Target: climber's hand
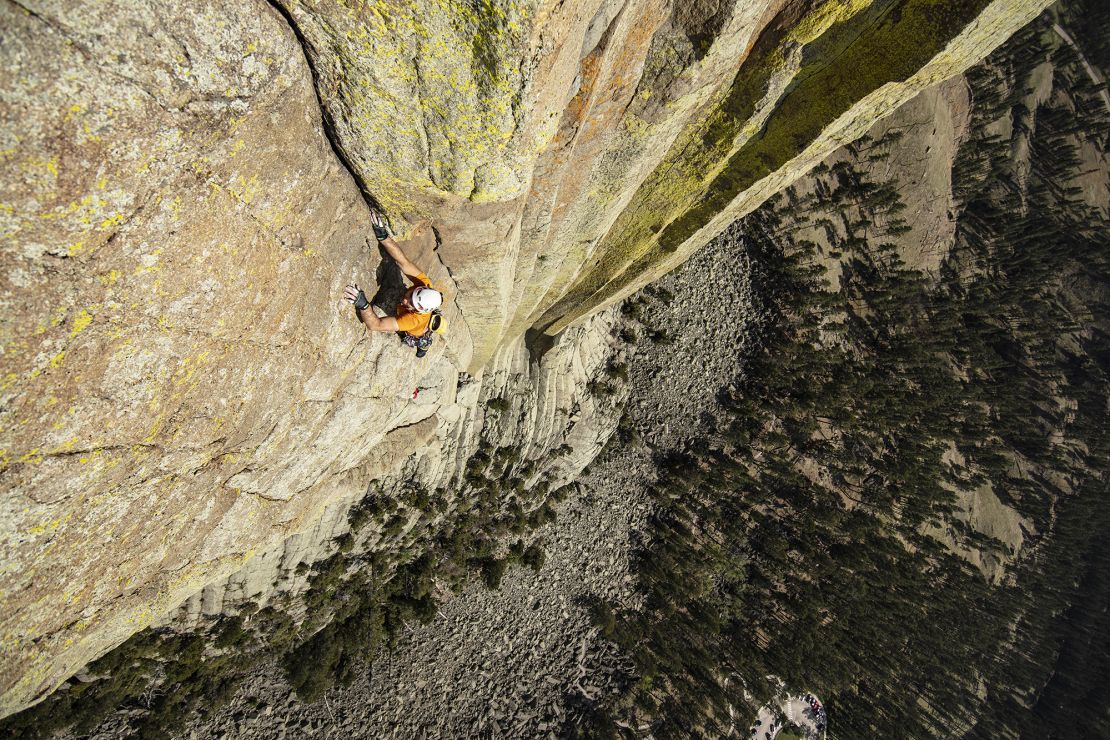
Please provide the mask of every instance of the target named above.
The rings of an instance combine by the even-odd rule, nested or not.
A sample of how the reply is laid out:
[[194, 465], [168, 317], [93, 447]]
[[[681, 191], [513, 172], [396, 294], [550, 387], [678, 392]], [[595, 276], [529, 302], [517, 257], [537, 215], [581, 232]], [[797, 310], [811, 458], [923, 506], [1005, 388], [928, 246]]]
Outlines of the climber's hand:
[[353, 304], [356, 309], [362, 311], [369, 307], [369, 303], [364, 292], [355, 284], [346, 286], [344, 293], [344, 297]]
[[387, 223], [383, 215], [375, 209], [372, 209], [370, 213], [373, 230], [378, 241], [384, 241], [390, 237], [390, 231]]

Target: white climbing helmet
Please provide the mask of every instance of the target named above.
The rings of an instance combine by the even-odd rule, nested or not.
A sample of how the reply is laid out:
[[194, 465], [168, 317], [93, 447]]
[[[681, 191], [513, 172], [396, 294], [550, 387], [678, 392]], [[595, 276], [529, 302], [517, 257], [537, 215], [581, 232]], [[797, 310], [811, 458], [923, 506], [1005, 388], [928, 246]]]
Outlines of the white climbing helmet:
[[442, 294], [438, 291], [431, 288], [423, 287], [417, 289], [413, 292], [412, 299], [412, 304], [418, 313], [429, 313], [440, 307], [442, 300]]

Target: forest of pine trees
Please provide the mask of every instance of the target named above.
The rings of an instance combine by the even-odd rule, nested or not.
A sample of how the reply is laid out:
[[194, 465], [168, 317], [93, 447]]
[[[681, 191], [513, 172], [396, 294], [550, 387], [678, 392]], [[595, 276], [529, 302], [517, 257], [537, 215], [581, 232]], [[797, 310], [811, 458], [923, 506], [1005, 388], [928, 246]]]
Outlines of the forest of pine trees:
[[[1110, 118], [1072, 50], [1051, 34], [1051, 20], [1042, 17], [967, 75], [973, 102], [971, 133], [959, 152], [953, 177], [958, 206], [956, 243], [935, 277], [910, 269], [899, 259], [898, 238], [907, 231], [896, 182], [875, 182], [867, 174], [895, 140], [856, 142], [853, 158], [818, 168], [813, 194], [779, 196], [746, 219], [747, 247], [758, 260], [764, 298], [778, 317], [742, 377], [721, 392], [727, 412], [706, 437], [659, 461], [651, 539], [636, 561], [644, 608], [621, 612], [605, 602], [592, 606], [602, 633], [634, 658], [636, 668], [621, 696], [594, 709], [589, 735], [637, 734], [647, 727], [655, 738], [723, 736], [735, 726], [730, 707], [746, 722], [779, 690], [778, 679], [795, 692], [815, 691], [827, 707], [831, 737], [1110, 737], [1110, 572], [1107, 552], [1107, 416], [1110, 381], [1108, 223], [1074, 185], [1082, 139], [1106, 150]], [[972, 490], [984, 484], [1031, 524], [1024, 552], [998, 586], [924, 531], [929, 523], [945, 524], [978, 551], [1006, 548], [953, 518], [956, 489]], [[1055, 67], [1057, 94], [1031, 112], [1024, 105], [1034, 68], [1048, 59]], [[840, 260], [839, 287], [830, 291], [819, 257]], [[1110, 19], [1107, 10], [1072, 2], [1073, 17]], [[1029, 172], [1021, 171], [1013, 155], [1018, 136], [1028, 143]], [[988, 125], [1005, 117], [1013, 121], [1013, 138], [988, 134]], [[823, 247], [795, 235], [822, 226], [828, 241]]]

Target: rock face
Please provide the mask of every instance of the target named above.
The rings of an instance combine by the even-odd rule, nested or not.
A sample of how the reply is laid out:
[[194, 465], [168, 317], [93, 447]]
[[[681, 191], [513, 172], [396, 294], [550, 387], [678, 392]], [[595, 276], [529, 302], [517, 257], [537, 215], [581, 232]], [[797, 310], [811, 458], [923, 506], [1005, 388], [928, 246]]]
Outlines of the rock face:
[[[595, 397], [587, 391], [590, 381], [600, 377], [613, 352], [611, 334], [613, 311], [605, 311], [562, 334], [539, 363], [533, 363], [523, 343], [516, 343], [495, 354], [479, 378], [459, 385], [455, 395], [455, 373], [441, 383], [435, 378], [424, 378], [411, 405], [436, 410], [434, 415], [388, 434], [368, 459], [380, 467], [362, 468], [355, 473], [360, 481], [401, 482], [403, 489], [447, 490], [448, 504], [438, 519], [445, 520], [463, 505], [461, 480], [467, 460], [483, 442], [495, 449], [513, 449], [535, 466], [529, 484], [542, 478], [554, 489], [572, 481], [598, 454], [617, 424], [624, 395]], [[294, 595], [305, 590], [310, 574], [306, 567], [337, 552], [337, 539], [351, 531], [347, 513], [365, 491], [360, 487], [348, 495], [333, 494], [310, 529], [294, 533], [279, 545], [258, 554], [226, 577], [210, 582], [161, 620], [179, 630], [201, 626], [204, 618], [235, 612], [248, 601], [262, 607], [275, 595]], [[379, 539], [374, 548], [397, 550], [420, 547], [403, 535], [387, 545]], [[501, 399], [508, 403], [502, 411], [495, 408]], [[410, 511], [411, 522], [422, 512]]]
[[[540, 362], [521, 342], [527, 329], [555, 333], [673, 267], [730, 222], [921, 89], [972, 64], [1043, 7], [1044, 0], [849, 2], [669, 2], [665, 0], [319, 2], [10, 1], [0, 5], [0, 171], [1, 342], [0, 379], [0, 599], [2, 603], [0, 709], [5, 715], [38, 699], [86, 663], [202, 590], [319, 523], [330, 505], [359, 496], [371, 481], [409, 474], [414, 454], [426, 480], [449, 481], [483, 419], [475, 406], [493, 386], [537, 382], [517, 404], [535, 452], [568, 443], [583, 463], [609, 419], [575, 427], [576, 389], [603, 355], [604, 326], [565, 335]], [[339, 297], [345, 282], [378, 283], [386, 267], [368, 234], [368, 196], [387, 207], [411, 257], [446, 291], [448, 335], [419, 363], [389, 335], [368, 336]], [[480, 391], [455, 392], [462, 369], [478, 375]]]
[[374, 196], [408, 222], [433, 221], [444, 242], [440, 253], [449, 265], [478, 260], [484, 268], [459, 274], [459, 303], [474, 329], [476, 366], [505, 341], [533, 327], [555, 332], [599, 307], [616, 301], [680, 263], [730, 223], [921, 90], [968, 67], [1047, 5], [1033, 0], [938, 4], [931, 2], [671, 2], [644, 0], [543, 3], [489, 2], [479, 6], [447, 0], [433, 13], [422, 2], [345, 4], [283, 1], [281, 5], [304, 39], [339, 149]]

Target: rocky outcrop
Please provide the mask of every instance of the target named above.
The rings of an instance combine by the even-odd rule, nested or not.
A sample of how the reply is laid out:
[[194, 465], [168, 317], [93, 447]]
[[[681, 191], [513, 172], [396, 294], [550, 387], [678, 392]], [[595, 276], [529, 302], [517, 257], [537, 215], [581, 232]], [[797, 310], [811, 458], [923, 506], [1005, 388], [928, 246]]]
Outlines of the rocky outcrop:
[[[94, 657], [256, 557], [265, 559], [294, 533], [326, 529], [329, 508], [363, 493], [370, 481], [403, 475], [414, 453], [428, 479], [448, 480], [463, 451], [478, 397], [456, 392], [459, 371], [520, 383], [546, 377], [524, 415], [536, 449], [564, 436], [574, 420], [568, 393], [589, 366], [566, 344], [540, 371], [520, 339], [529, 328], [553, 334], [674, 266], [720, 229], [916, 91], [973, 63], [1045, 4], [1037, 0], [936, 4], [924, 2], [669, 3], [664, 0], [463, 3], [202, 2], [194, 3], [3, 1], [0, 151], [1, 362], [0, 367], [0, 540], [4, 714], [33, 702]], [[346, 281], [370, 285], [384, 268], [368, 233], [367, 197], [387, 206], [411, 256], [447, 293], [448, 336], [419, 364], [389, 336], [367, 336], [339, 296]]]

